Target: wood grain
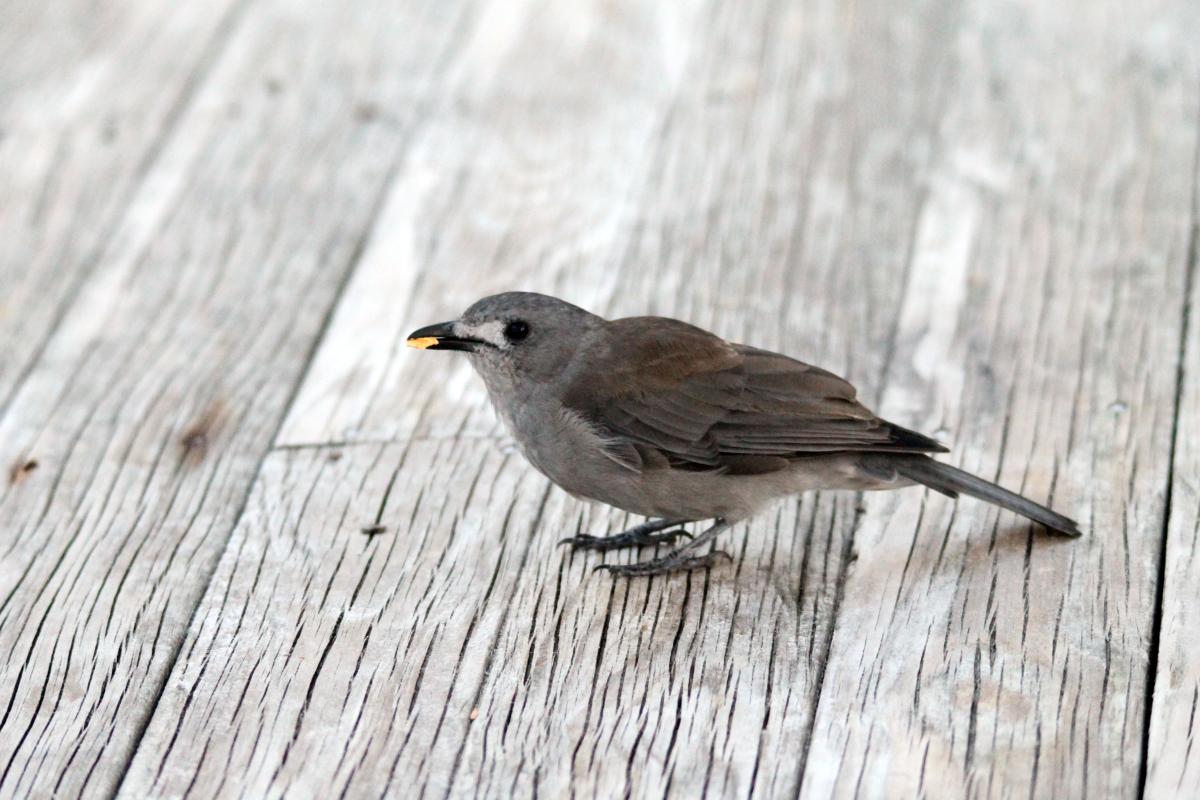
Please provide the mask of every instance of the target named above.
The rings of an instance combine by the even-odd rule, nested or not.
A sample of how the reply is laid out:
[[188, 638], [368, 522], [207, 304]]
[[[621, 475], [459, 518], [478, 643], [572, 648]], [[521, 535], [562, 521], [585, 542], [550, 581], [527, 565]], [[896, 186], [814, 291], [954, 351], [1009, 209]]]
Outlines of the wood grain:
[[[795, 794], [855, 509], [853, 497], [806, 497], [735, 531], [729, 542], [738, 559], [731, 570], [672, 581], [615, 583], [587, 573], [595, 558], [566, 556], [553, 542], [575, 530], [615, 531], [634, 521], [610, 510], [583, 509], [538, 478], [520, 458], [496, 454], [495, 424], [474, 378], [454, 360], [398, 350], [397, 333], [455, 313], [480, 294], [516, 284], [555, 292], [613, 314], [656, 311], [689, 317], [734, 337], [781, 346], [847, 371], [872, 395], [883, 372], [933, 131], [934, 103], [910, 103], [918, 86], [943, 80], [945, 42], [921, 35], [941, 9], [922, 6], [919, 19], [825, 9], [816, 18], [763, 3], [724, 6], [701, 26], [687, 14], [666, 22], [631, 2], [589, 20], [597, 28], [583, 40], [607, 43], [630, 60], [596, 78], [593, 52], [514, 43], [501, 62], [478, 67], [526, 87], [541, 68], [565, 77], [552, 104], [541, 87], [510, 116], [493, 114], [512, 89], [500, 82], [430, 136], [437, 142], [464, 142], [459, 158], [426, 174], [406, 166], [294, 406], [251, 507], [278, 508], [280, 496], [322, 495], [330, 481], [344, 482], [346, 495], [313, 504], [294, 528], [302, 544], [260, 567], [291, 586], [309, 586], [298, 595], [254, 583], [265, 544], [253, 540], [266, 521], [246, 522], [246, 552], [230, 549], [198, 613], [198, 621], [130, 772], [127, 793], [177, 795], [226, 775], [230, 793], [277, 794], [302, 785], [318, 794], [379, 795], [403, 778], [413, 795], [714, 794]], [[656, 53], [695, 37], [674, 97], [637, 90]], [[383, 565], [355, 542], [374, 521], [341, 510], [381, 508], [395, 551]], [[567, 42], [577, 21], [538, 13], [522, 21], [522, 36], [539, 43]], [[238, 624], [285, 601], [284, 636], [264, 642], [261, 623]], [[335, 565], [338, 573], [377, 587], [347, 594], [323, 590]], [[581, 175], [570, 170], [578, 152], [600, 147], [599, 163]], [[367, 594], [414, 596], [382, 607], [365, 605]], [[552, 125], [527, 110], [569, 107]], [[588, 226], [592, 209], [604, 207], [600, 234]], [[442, 175], [460, 176], [451, 202]], [[629, 118], [653, 112], [659, 117], [630, 128]], [[524, 152], [546, 159], [516, 168]], [[438, 240], [424, 245], [414, 231], [432, 231]], [[404, 437], [381, 450], [374, 438]]]
[[38, 464], [0, 484], [0, 710], [0, 794], [8, 796], [108, 796], [119, 783], [249, 489], [414, 123], [459, 34], [461, 5], [361, 3], [350, 12], [321, 3], [267, 3], [249, 10], [181, 113], [177, 126], [127, 206], [109, 246], [0, 419], [0, 464]]
[[[126, 797], [204, 794], [275, 796], [297, 791], [314, 796], [372, 796], [403, 791], [409, 796], [510, 796], [668, 792], [692, 797], [704, 792], [782, 794], [796, 789], [795, 747], [805, 738], [813, 673], [819, 662], [820, 582], [832, 580], [838, 557], [799, 532], [830, 527], [831, 505], [790, 505], [765, 521], [779, 536], [737, 530], [729, 543], [739, 559], [736, 570], [666, 582], [617, 583], [591, 571], [594, 559], [571, 556], [555, 542], [575, 530], [614, 531], [630, 523], [625, 515], [579, 505], [488, 439], [414, 439], [405, 444], [280, 450], [271, 455], [218, 571], [125, 786]], [[387, 529], [369, 538], [361, 532], [377, 525]]]
[[[1197, 750], [1196, 710], [1200, 702], [1200, 614], [1200, 461], [1200, 317], [1200, 283], [1197, 279], [1200, 262], [1200, 188], [1193, 197], [1188, 308], [1179, 374], [1179, 390], [1173, 444], [1174, 460], [1168, 497], [1170, 503], [1165, 552], [1162, 561], [1165, 569], [1157, 663], [1150, 666], [1156, 671], [1149, 729], [1146, 797], [1186, 796], [1200, 786], [1200, 754]], [[1200, 149], [1195, 164], [1200, 171]]]
[[926, 491], [872, 497], [858, 532], [827, 669], [802, 796], [1132, 797], [1139, 792], [1150, 656], [1191, 224], [1186, 213], [1195, 189], [1194, 155], [1197, 143], [1196, 16], [1175, 4], [1159, 4], [1121, 15], [1079, 14], [1060, 5], [970, 3], [964, 9], [956, 79], [941, 127], [938, 155], [921, 221], [897, 347], [882, 411], [928, 430], [945, 427], [956, 445], [951, 460], [1078, 518], [1087, 533], [1078, 541], [1055, 539], [1008, 513], [965, 499], [956, 503]]
[[100, 260], [113, 231], [190, 101], [199, 80], [226, 45], [246, 3], [224, 0], [201, 4], [160, 3], [140, 0], [102, 5], [73, 1], [55, 3], [7, 2], [0, 27], [0, 198], [0, 388], [0, 413], [7, 406], [22, 375], [29, 370], [84, 279]]

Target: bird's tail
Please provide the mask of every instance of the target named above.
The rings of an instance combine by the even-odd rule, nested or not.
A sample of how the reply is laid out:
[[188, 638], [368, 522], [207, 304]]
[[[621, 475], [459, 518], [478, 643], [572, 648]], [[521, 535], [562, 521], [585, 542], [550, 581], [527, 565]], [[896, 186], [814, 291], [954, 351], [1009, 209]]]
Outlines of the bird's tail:
[[960, 492], [1007, 509], [1043, 525], [1057, 533], [1072, 537], [1080, 536], [1081, 532], [1076, 522], [1024, 497], [962, 470], [925, 456], [914, 455], [910, 456], [894, 456], [888, 459], [892, 467], [900, 475], [951, 497], [957, 497]]

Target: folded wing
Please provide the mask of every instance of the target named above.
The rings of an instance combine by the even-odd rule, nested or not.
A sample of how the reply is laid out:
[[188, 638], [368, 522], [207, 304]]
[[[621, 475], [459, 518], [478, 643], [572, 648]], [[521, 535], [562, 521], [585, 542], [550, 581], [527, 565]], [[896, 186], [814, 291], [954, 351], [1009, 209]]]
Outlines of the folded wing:
[[636, 450], [640, 462], [694, 469], [718, 469], [736, 473], [768, 472], [788, 466], [790, 460], [812, 454], [844, 451], [942, 452], [946, 449], [932, 439], [879, 419], [856, 400], [854, 387], [834, 374], [776, 353], [727, 342], [692, 325], [664, 318], [644, 317], [611, 321], [613, 336], [605, 337], [621, 349], [591, 354], [588, 373], [572, 381], [565, 398], [568, 407], [582, 414], [624, 451]]

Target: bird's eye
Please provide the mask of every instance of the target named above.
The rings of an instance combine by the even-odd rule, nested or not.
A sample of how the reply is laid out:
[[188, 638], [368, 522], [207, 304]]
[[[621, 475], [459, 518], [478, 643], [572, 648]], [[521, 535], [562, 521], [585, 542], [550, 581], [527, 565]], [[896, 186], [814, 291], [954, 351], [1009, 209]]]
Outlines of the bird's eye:
[[530, 331], [529, 325], [525, 321], [519, 320], [513, 320], [508, 322], [504, 330], [505, 337], [510, 341], [520, 341], [524, 339], [529, 335]]

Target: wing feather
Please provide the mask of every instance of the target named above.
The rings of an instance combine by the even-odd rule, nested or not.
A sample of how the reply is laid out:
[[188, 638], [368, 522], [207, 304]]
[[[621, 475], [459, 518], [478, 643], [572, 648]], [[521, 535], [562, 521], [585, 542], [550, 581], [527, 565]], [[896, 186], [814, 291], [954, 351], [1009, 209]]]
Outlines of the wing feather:
[[[626, 438], [640, 451], [659, 451], [671, 466], [695, 469], [722, 469], [740, 474], [777, 470], [805, 454], [847, 451], [939, 452], [946, 449], [933, 440], [880, 419], [857, 401], [854, 386], [832, 373], [776, 353], [730, 343], [686, 323], [663, 318], [644, 317], [611, 321], [607, 349], [590, 353], [588, 372], [571, 382], [564, 401], [613, 436]], [[658, 463], [658, 459], [649, 456], [642, 461]]]

